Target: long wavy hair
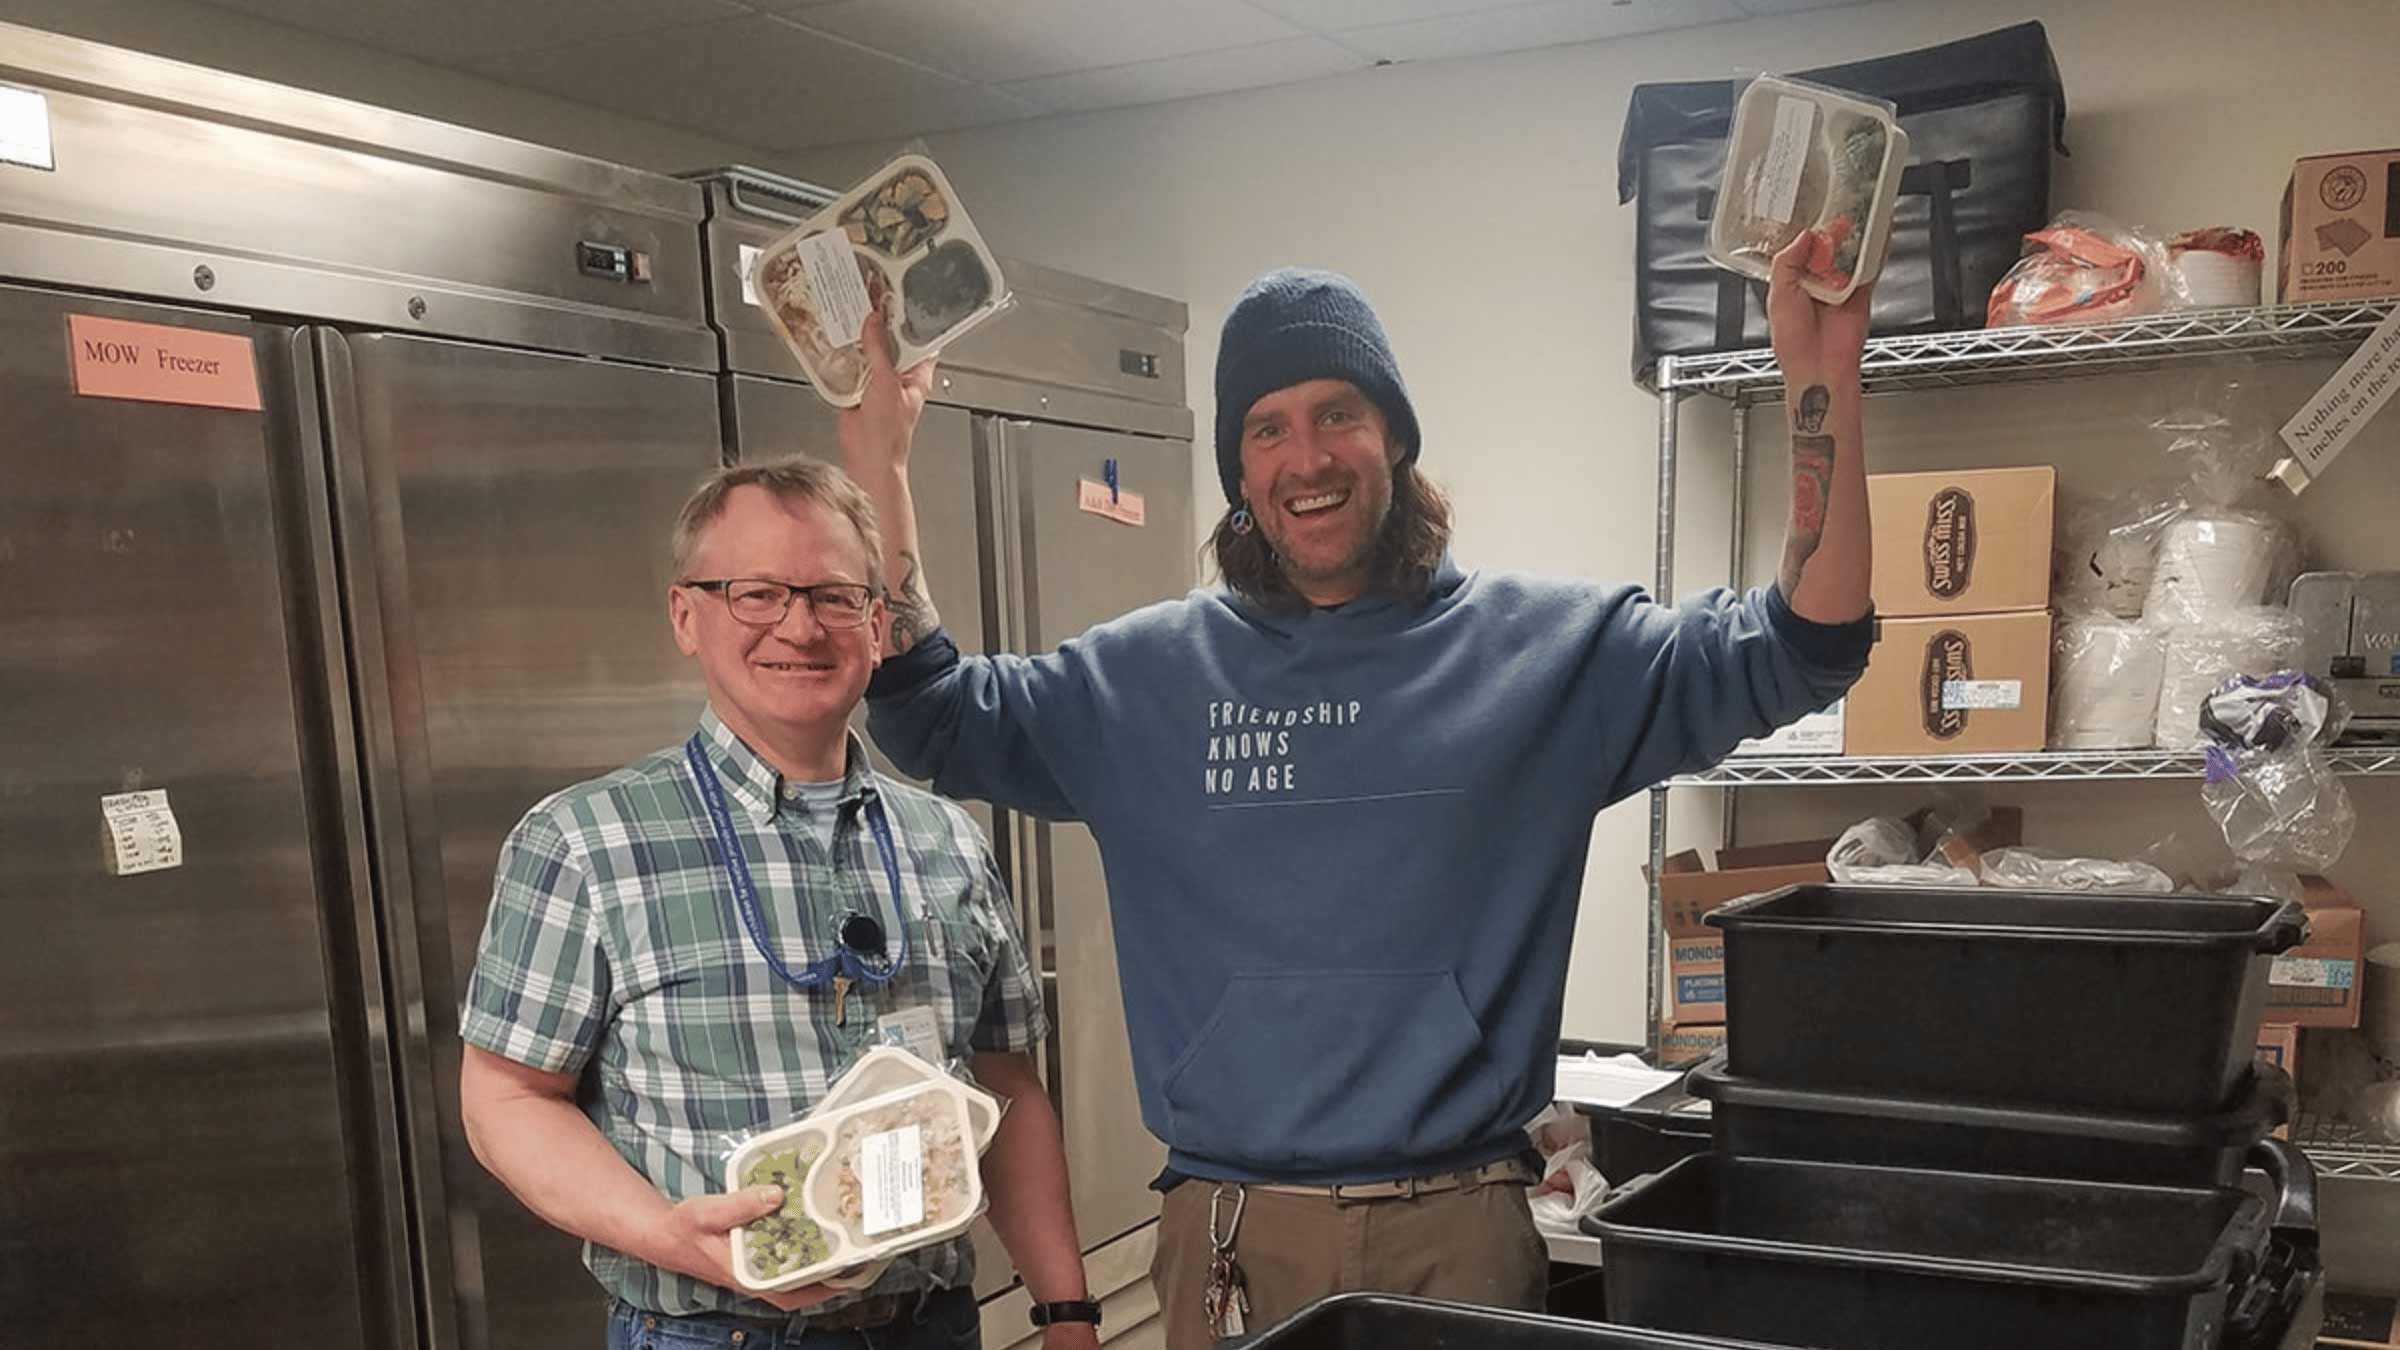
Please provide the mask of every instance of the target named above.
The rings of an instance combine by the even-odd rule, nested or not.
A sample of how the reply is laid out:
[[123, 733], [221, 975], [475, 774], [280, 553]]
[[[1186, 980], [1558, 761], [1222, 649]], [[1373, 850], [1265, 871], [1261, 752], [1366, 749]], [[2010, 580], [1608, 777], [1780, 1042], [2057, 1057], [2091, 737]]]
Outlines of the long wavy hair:
[[[1451, 505], [1445, 493], [1411, 463], [1394, 470], [1391, 509], [1370, 554], [1368, 593], [1391, 596], [1415, 605], [1429, 598], [1433, 577], [1451, 543]], [[1306, 609], [1309, 603], [1291, 583], [1263, 528], [1255, 526], [1245, 534], [1233, 529], [1233, 509], [1228, 509], [1218, 522], [1203, 553], [1232, 592], [1265, 609], [1291, 611]]]

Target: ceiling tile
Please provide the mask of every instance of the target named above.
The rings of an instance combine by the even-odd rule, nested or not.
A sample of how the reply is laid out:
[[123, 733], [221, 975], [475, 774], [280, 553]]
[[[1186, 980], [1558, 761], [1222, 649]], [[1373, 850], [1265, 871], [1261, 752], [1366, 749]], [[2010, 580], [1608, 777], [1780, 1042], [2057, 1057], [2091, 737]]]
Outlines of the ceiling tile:
[[787, 150], [909, 135], [1036, 116], [1043, 109], [1023, 99], [896, 61], [770, 16], [753, 17], [465, 63], [482, 73], [553, 94], [768, 149]]
[[1744, 18], [1731, 0], [1636, 0], [1632, 3], [1613, 3], [1609, 0], [1545, 0], [1535, 3], [1403, 23], [1373, 25], [1339, 32], [1341, 42], [1382, 59], [1399, 61], [1434, 60], [1607, 39]]
[[[1241, 0], [845, 0], [794, 12], [794, 21], [973, 81], [994, 84], [1257, 44], [1300, 35], [1301, 30]], [[781, 0], [753, 0], [764, 8]]]
[[1316, 31], [1323, 32], [1431, 18], [1523, 4], [1526, 0], [1249, 0], [1254, 5]]
[[1056, 111], [1081, 111], [1162, 102], [1294, 82], [1345, 73], [1371, 66], [1371, 60], [1323, 38], [1301, 37], [1242, 48], [1079, 72], [1010, 84], [1002, 87]]
[[558, 46], [740, 16], [746, 9], [730, 0], [510, 0], [498, 4], [483, 0], [205, 0], [210, 4], [380, 49], [445, 63], [469, 58]]

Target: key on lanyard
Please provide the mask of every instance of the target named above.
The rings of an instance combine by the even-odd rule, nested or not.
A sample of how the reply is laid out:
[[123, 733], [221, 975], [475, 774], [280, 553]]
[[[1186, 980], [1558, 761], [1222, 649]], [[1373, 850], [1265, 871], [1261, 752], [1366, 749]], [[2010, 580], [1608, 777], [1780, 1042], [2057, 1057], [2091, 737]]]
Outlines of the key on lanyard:
[[[1245, 1277], [1234, 1250], [1247, 1197], [1246, 1187], [1219, 1185], [1211, 1197], [1209, 1235], [1211, 1247], [1210, 1269], [1204, 1297], [1204, 1314], [1216, 1339], [1244, 1336], [1250, 1304]], [[1222, 1222], [1222, 1208], [1229, 1189], [1234, 1197], [1230, 1224]]]

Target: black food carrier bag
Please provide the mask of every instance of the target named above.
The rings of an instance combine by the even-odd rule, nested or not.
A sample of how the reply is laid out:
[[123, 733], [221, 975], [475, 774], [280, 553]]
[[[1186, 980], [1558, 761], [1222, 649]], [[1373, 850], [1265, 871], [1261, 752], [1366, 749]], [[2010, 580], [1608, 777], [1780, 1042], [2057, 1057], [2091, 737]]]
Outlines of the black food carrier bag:
[[[2064, 152], [2065, 95], [2044, 28], [2038, 21], [1905, 54], [1800, 72], [1797, 78], [1890, 101], [1911, 144], [1886, 263], [1874, 296], [1873, 331], [1881, 336], [1981, 327], [1991, 288], [2021, 256], [2022, 238], [2050, 221], [2051, 151]], [[1755, 348], [1766, 344], [1764, 285], [1714, 266], [1704, 254], [1741, 81], [1640, 84], [1632, 94], [1619, 149], [1619, 201], [1637, 201], [1635, 371], [1637, 382], [1652, 382], [1658, 357]]]

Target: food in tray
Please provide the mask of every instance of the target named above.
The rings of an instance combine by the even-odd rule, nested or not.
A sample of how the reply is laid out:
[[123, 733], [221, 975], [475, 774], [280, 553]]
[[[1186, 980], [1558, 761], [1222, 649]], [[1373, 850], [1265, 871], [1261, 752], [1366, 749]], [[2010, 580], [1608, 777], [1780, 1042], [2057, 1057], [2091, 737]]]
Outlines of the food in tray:
[[[860, 389], [867, 365], [863, 345], [855, 342], [841, 346], [834, 345], [820, 328], [805, 269], [797, 247], [771, 252], [760, 267], [759, 288], [763, 301], [774, 308], [791, 340], [804, 348], [806, 362], [828, 393], [844, 398]], [[860, 257], [857, 262], [871, 295], [880, 290], [884, 281], [870, 260]]]
[[[917, 1125], [923, 1156], [922, 1185], [925, 1215], [908, 1230], [932, 1228], [967, 1216], [976, 1180], [976, 1155], [962, 1131], [955, 1097], [931, 1090], [890, 1105], [860, 1112], [842, 1120], [826, 1164], [832, 1168], [833, 1188], [830, 1206], [864, 1244], [865, 1188], [860, 1171], [867, 1138]], [[877, 1233], [875, 1239], [890, 1237], [891, 1233]]]
[[780, 1210], [750, 1222], [745, 1228], [745, 1249], [751, 1277], [763, 1283], [825, 1260], [831, 1255], [830, 1242], [819, 1225], [807, 1217], [803, 1209], [802, 1186], [817, 1160], [817, 1145], [812, 1144], [765, 1153], [752, 1162], [742, 1178], [743, 1186], [775, 1185], [783, 1188], [784, 1200]]
[[873, 249], [896, 260], [906, 258], [945, 229], [951, 214], [950, 203], [926, 174], [912, 170], [897, 175], [842, 216], [842, 225], [854, 244]]
[[[1805, 266], [1810, 279], [1835, 290], [1846, 287], [1856, 270], [1883, 167], [1887, 143], [1885, 128], [1870, 119], [1856, 118], [1842, 129], [1831, 154], [1810, 153], [1804, 158], [1791, 216], [1781, 221], [1746, 209], [1741, 220], [1738, 253], [1769, 261], [1805, 231], [1814, 228], [1820, 232]], [[1752, 160], [1740, 188], [1740, 201], [1755, 204], [1762, 201], [1761, 178], [1769, 169], [1767, 158]]]
[[993, 278], [977, 251], [964, 241], [953, 241], [940, 245], [908, 269], [901, 281], [904, 317], [903, 336], [913, 345], [926, 346], [992, 300]]

